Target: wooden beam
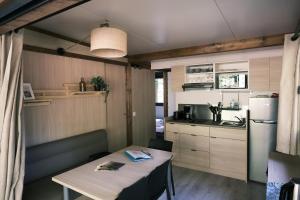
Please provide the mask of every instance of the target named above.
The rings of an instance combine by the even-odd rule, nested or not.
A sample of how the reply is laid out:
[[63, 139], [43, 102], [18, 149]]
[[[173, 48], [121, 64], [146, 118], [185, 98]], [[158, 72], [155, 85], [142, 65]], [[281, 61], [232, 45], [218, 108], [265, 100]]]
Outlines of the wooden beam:
[[246, 39], [211, 44], [176, 49], [156, 52], [143, 54], [139, 54], [130, 56], [128, 56], [129, 62], [135, 63], [142, 62], [148, 62], [154, 60], [173, 58], [179, 57], [192, 56], [206, 54], [225, 52], [232, 51], [243, 50], [247, 49], [258, 48], [274, 46], [283, 45], [284, 41], [284, 34], [279, 34], [281, 35], [276, 35]]
[[28, 26], [27, 28], [26, 26], [26, 29], [36, 32], [50, 36], [60, 39], [75, 43], [83, 46], [90, 47], [90, 43], [89, 43], [75, 39], [68, 36], [67, 36], [60, 34], [50, 31], [36, 27], [32, 26]]
[[126, 65], [126, 113], [127, 135], [127, 145], [129, 146], [133, 144], [133, 128], [132, 103], [132, 68], [129, 64], [127, 67]]
[[62, 54], [58, 54], [58, 52], [56, 50], [40, 47], [28, 45], [25, 44], [23, 47], [24, 50], [36, 52], [50, 54], [54, 55], [63, 56], [69, 57], [82, 59], [94, 61], [101, 62], [109, 64], [113, 64], [123, 66], [128, 66], [128, 63], [126, 62], [119, 61], [102, 58], [95, 57], [86, 55], [79, 54], [67, 52], [65, 52]]
[[31, 24], [49, 17], [77, 6], [89, 1], [90, 0], [52, 0], [26, 13], [11, 20], [0, 26], [0, 34], [1, 34], [18, 29], [22, 28], [27, 25]]

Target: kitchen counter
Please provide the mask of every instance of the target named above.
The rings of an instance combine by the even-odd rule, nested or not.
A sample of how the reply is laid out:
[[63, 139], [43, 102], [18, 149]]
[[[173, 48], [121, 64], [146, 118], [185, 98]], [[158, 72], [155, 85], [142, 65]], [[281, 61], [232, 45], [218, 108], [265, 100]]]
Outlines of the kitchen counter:
[[212, 127], [212, 126], [215, 127], [229, 128], [238, 129], [246, 129], [246, 124], [242, 126], [226, 125], [224, 125], [219, 122], [215, 122], [211, 120], [196, 120], [198, 121], [192, 120], [175, 120], [171, 118], [166, 118], [166, 123], [174, 123], [191, 124], [200, 125]]

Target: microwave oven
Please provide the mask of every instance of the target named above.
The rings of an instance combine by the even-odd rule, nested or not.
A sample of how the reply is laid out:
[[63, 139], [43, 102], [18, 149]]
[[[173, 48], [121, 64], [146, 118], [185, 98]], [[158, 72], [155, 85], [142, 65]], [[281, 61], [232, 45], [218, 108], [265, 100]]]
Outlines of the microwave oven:
[[216, 74], [216, 77], [217, 89], [247, 89], [248, 87], [248, 76], [246, 72], [228, 72], [226, 73], [220, 73]]

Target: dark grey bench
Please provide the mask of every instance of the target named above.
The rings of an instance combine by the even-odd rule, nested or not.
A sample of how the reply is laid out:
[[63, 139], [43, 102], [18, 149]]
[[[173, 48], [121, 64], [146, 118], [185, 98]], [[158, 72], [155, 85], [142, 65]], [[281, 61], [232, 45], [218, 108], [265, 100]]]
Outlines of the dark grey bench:
[[[61, 186], [51, 181], [51, 177], [55, 175], [78, 166], [107, 154], [108, 149], [107, 142], [107, 135], [105, 130], [98, 130], [92, 132], [64, 139], [43, 144], [27, 148], [26, 151], [25, 176], [23, 198], [25, 200], [59, 200], [63, 199], [63, 191]], [[75, 198], [78, 195], [75, 193], [70, 195]]]

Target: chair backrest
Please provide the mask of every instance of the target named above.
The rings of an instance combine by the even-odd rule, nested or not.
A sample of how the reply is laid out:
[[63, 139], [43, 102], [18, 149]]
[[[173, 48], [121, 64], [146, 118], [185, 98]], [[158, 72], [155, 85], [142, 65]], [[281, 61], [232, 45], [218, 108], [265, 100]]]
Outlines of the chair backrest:
[[164, 192], [167, 186], [168, 169], [170, 161], [169, 160], [159, 166], [154, 170], [150, 173], [148, 183], [148, 189], [149, 195], [151, 200], [156, 199], [158, 199]]
[[88, 161], [90, 155], [101, 152], [105, 152], [108, 148], [107, 141], [107, 135], [105, 130], [99, 130], [67, 138], [39, 145], [27, 148], [26, 151], [25, 176], [25, 184], [44, 177], [53, 175], [59, 172], [75, 167]]
[[118, 200], [149, 200], [148, 185], [148, 177], [144, 177], [132, 185], [126, 188], [122, 191], [117, 199]]
[[173, 141], [169, 141], [161, 139], [150, 139], [148, 146], [150, 148], [160, 150], [171, 152], [172, 152]]

